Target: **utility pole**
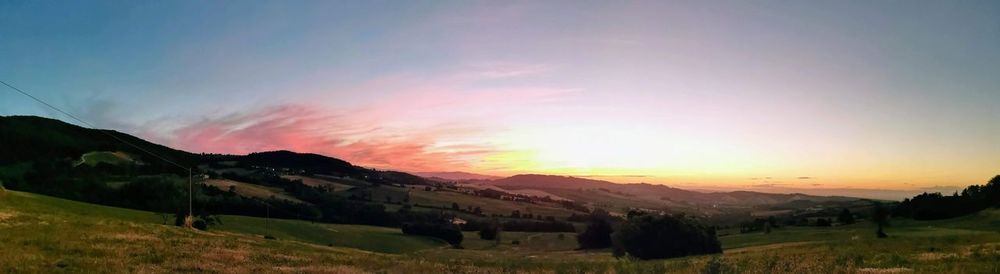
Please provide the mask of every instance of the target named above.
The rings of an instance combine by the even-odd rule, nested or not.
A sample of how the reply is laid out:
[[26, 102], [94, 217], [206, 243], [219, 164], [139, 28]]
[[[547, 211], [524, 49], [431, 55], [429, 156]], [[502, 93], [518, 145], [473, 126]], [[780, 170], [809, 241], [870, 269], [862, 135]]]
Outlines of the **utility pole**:
[[269, 203], [265, 202], [266, 209], [265, 228], [265, 238], [271, 236], [270, 234], [269, 223], [269, 207], [270, 207]]
[[187, 218], [185, 223], [189, 228], [193, 223], [193, 178], [191, 168], [188, 168], [189, 176], [189, 214]]

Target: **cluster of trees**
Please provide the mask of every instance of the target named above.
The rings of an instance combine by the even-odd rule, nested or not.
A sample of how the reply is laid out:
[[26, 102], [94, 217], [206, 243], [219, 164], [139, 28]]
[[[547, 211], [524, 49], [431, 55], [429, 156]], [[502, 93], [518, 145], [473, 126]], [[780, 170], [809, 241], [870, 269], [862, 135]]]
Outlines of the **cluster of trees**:
[[[531, 212], [525, 213], [521, 213], [520, 210], [513, 210], [509, 217], [513, 218], [532, 219], [554, 221], [556, 217], [552, 216], [543, 216], [539, 214], [537, 215], [530, 213]], [[495, 216], [498, 217], [500, 216]]]
[[480, 239], [487, 240], [495, 240], [498, 244], [500, 241], [500, 237], [501, 229], [499, 223], [495, 221], [491, 221], [486, 223], [482, 225], [478, 232]]
[[613, 247], [614, 256], [622, 256], [626, 255], [645, 260], [679, 257], [693, 255], [721, 253], [721, 245], [718, 239], [714, 228], [705, 226], [694, 220], [683, 215], [654, 214], [650, 213], [630, 212], [627, 219], [616, 224], [612, 219], [596, 216], [592, 217], [585, 231], [577, 236], [577, 241], [581, 249], [597, 249]]
[[598, 249], [611, 247], [612, 245], [611, 235], [613, 232], [612, 224], [606, 219], [594, 218], [583, 232], [577, 235], [577, 240], [580, 249]]
[[771, 229], [779, 227], [779, 221], [773, 216], [766, 218], [757, 218], [752, 221], [749, 221], [740, 223], [740, 233], [749, 233], [761, 231], [770, 232]]
[[969, 214], [991, 207], [995, 207], [1000, 206], [1000, 174], [990, 180], [986, 185], [973, 185], [966, 188], [960, 193], [955, 193], [949, 196], [943, 195], [940, 193], [924, 193], [916, 196], [911, 199], [905, 199], [892, 210], [893, 215], [903, 217], [907, 217], [919, 220], [931, 220], [952, 218]]
[[837, 221], [841, 224], [851, 224], [855, 223], [855, 219], [853, 214], [849, 209], [845, 208], [843, 209], [842, 209], [837, 218]]
[[829, 227], [833, 225], [833, 223], [831, 219], [829, 218], [818, 218], [815, 223], [816, 226], [821, 227]]
[[572, 201], [564, 200], [562, 200], [558, 203], [564, 208], [580, 212], [586, 213], [590, 213], [590, 209], [583, 205]]
[[629, 218], [621, 224], [617, 231], [612, 235], [616, 255], [627, 255], [641, 259], [658, 259], [680, 257], [692, 255], [713, 254], [721, 253], [722, 249], [714, 228], [704, 226], [692, 219], [682, 215], [650, 214], [630, 214]]

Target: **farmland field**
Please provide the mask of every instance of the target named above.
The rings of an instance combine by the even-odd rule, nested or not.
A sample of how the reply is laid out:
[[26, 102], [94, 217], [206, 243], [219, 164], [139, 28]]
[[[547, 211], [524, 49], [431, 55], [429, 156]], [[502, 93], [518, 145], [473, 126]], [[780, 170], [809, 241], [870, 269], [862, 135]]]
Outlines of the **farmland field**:
[[776, 229], [770, 234], [754, 233], [721, 237], [725, 254], [648, 261], [618, 260], [606, 251], [576, 251], [574, 234], [503, 232], [501, 242], [479, 240], [473, 232], [465, 233], [464, 249], [452, 249], [435, 240], [399, 234], [395, 229], [365, 226], [317, 224], [300, 221], [272, 220], [268, 227], [277, 240], [266, 240], [261, 237], [265, 229], [262, 218], [223, 216], [223, 225], [204, 232], [163, 225], [159, 217], [149, 212], [101, 206], [12, 191], [0, 193], [0, 244], [5, 252], [0, 253], [0, 269], [17, 272], [100, 272], [118, 270], [153, 272], [199, 271], [220, 272], [314, 272], [359, 273], [370, 271], [394, 273], [484, 273], [512, 271], [550, 273], [660, 273], [666, 271], [693, 273], [704, 271], [766, 273], [778, 272], [839, 273], [866, 271], [875, 273], [896, 271], [926, 273], [996, 273], [1000, 267], [1000, 211], [991, 210], [953, 220], [925, 222], [896, 220], [888, 230], [889, 239], [875, 239], [873, 226], [867, 222], [832, 228], [797, 227]]

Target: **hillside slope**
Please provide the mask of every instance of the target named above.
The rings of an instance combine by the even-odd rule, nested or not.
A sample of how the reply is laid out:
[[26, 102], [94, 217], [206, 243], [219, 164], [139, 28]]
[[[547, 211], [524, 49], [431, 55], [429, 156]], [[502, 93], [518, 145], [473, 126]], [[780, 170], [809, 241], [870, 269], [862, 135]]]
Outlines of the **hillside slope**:
[[[726, 249], [724, 254], [649, 261], [617, 260], [605, 251], [593, 252], [575, 251], [570, 237], [562, 237], [555, 233], [514, 233], [506, 237], [520, 240], [520, 245], [505, 243], [495, 246], [492, 242], [475, 239], [474, 232], [467, 233], [469, 249], [432, 248], [426, 244], [419, 251], [396, 255], [339, 247], [342, 243], [333, 242], [331, 247], [308, 243], [325, 241], [308, 235], [324, 231], [313, 229], [308, 222], [280, 222], [272, 227], [279, 240], [264, 240], [254, 231], [229, 232], [227, 228], [205, 232], [158, 224], [160, 218], [148, 212], [99, 206], [19, 192], [0, 191], [0, 266], [7, 273], [109, 273], [132, 272], [158, 273], [197, 272], [228, 273], [519, 273], [699, 273], [709, 271], [767, 273], [789, 272], [796, 273], [998, 273], [1000, 265], [1000, 211], [990, 210], [952, 221], [927, 222], [895, 220], [888, 239], [875, 239], [874, 226], [866, 222], [840, 227], [817, 228], [813, 227], [777, 228], [770, 234], [755, 233], [730, 236], [721, 239]], [[330, 226], [328, 231], [342, 232], [350, 241], [387, 246], [399, 240], [389, 239], [372, 241], [371, 235], [383, 232], [350, 225], [362, 231]], [[259, 229], [263, 224], [241, 224], [242, 220], [261, 220], [255, 218], [237, 220], [226, 225]]]
[[[171, 161], [184, 165], [190, 166], [198, 161], [198, 155], [149, 142], [131, 135], [111, 130], [92, 129], [81, 127], [53, 119], [31, 116], [0, 116], [0, 143], [4, 144], [4, 149], [0, 150], [0, 165], [34, 161], [50, 161], [56, 159], [77, 159], [86, 153], [97, 151], [120, 151], [139, 157], [147, 164], [155, 166], [168, 166], [164, 162], [143, 151], [144, 150], [160, 155]], [[141, 150], [124, 143], [118, 139], [140, 147]]]
[[641, 199], [651, 202], [663, 203], [662, 201], [671, 202], [709, 204], [743, 205], [748, 206], [785, 203], [800, 200], [806, 200], [819, 202], [828, 201], [845, 201], [858, 200], [854, 198], [829, 196], [829, 197], [800, 194], [779, 194], [744, 191], [722, 192], [702, 192], [680, 189], [667, 186], [642, 183], [622, 184], [599, 180], [562, 176], [527, 174], [489, 181], [488, 184], [508, 189], [537, 189], [567, 197], [577, 197], [585, 200], [589, 196], [594, 197], [594, 192], [578, 195], [566, 190], [576, 191], [597, 189], [605, 191], [604, 196], [619, 196], [623, 199]]

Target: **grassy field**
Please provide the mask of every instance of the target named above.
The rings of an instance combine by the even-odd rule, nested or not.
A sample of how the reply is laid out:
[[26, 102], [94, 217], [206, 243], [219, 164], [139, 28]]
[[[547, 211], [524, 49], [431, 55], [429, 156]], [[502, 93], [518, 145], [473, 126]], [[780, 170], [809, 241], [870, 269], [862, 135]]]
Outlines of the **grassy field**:
[[284, 193], [282, 189], [274, 187], [270, 187], [236, 181], [225, 179], [211, 179], [204, 181], [204, 184], [214, 186], [224, 191], [228, 190], [230, 187], [234, 187], [235, 192], [242, 196], [261, 198], [265, 199], [273, 197], [278, 199], [282, 199], [295, 202], [302, 203], [302, 201]]
[[779, 228], [768, 234], [742, 234], [722, 237], [725, 254], [650, 261], [617, 260], [606, 250], [584, 252], [575, 250], [575, 234], [503, 232], [501, 243], [479, 240], [475, 233], [466, 233], [465, 249], [451, 249], [434, 240], [400, 235], [393, 229], [361, 226], [313, 224], [307, 222], [278, 220], [269, 225], [277, 240], [262, 239], [263, 219], [224, 215], [224, 225], [206, 232], [161, 225], [159, 217], [148, 212], [92, 205], [20, 192], [7, 191], [0, 193], [0, 271], [37, 273], [120, 272], [172, 273], [177, 272], [257, 273], [266, 272], [318, 273], [679, 273], [999, 273], [1000, 267], [1000, 211], [992, 210], [952, 220], [925, 222], [897, 220], [886, 230], [890, 239], [874, 238], [874, 227], [867, 222], [831, 228]]
[[386, 253], [405, 253], [430, 248], [447, 246], [444, 242], [436, 239], [403, 235], [399, 229], [358, 225], [342, 225], [311, 223], [306, 221], [273, 219], [267, 220], [262, 218], [238, 216], [223, 216], [223, 224], [215, 228], [220, 230], [255, 235], [270, 235], [279, 239], [287, 239], [320, 245], [348, 247], [371, 251]]
[[354, 187], [353, 185], [348, 185], [335, 182], [334, 183], [334, 179], [323, 179], [311, 177], [294, 175], [283, 175], [282, 178], [290, 180], [301, 180], [303, 184], [310, 186], [324, 186], [333, 187], [334, 191], [344, 191]]
[[564, 208], [544, 205], [480, 197], [448, 190], [427, 191], [419, 187], [412, 188], [390, 187], [381, 187], [373, 189], [372, 200], [378, 202], [386, 201], [386, 196], [391, 197], [392, 201], [401, 201], [409, 191], [410, 203], [419, 205], [446, 208], [451, 208], [452, 203], [457, 203], [461, 209], [466, 209], [469, 207], [480, 207], [485, 215], [498, 214], [506, 216], [511, 214], [512, 211], [517, 210], [523, 214], [530, 213], [534, 215], [553, 216], [560, 218], [564, 218], [569, 216], [575, 212]]

